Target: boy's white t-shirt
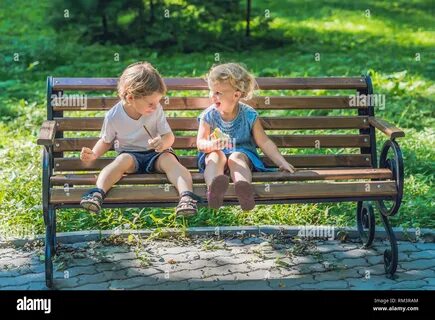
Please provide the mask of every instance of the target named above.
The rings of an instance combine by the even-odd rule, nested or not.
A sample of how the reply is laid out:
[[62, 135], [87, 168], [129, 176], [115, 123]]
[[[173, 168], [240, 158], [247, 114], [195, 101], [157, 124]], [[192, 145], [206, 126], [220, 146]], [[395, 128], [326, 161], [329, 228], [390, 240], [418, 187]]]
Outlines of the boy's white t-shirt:
[[104, 142], [109, 143], [114, 143], [114, 147], [116, 152], [129, 151], [146, 151], [151, 149], [147, 141], [151, 138], [144, 128], [144, 124], [152, 136], [163, 135], [172, 131], [165, 117], [161, 104], [159, 104], [154, 112], [146, 116], [143, 115], [137, 120], [132, 119], [125, 111], [121, 100], [106, 113], [100, 135]]

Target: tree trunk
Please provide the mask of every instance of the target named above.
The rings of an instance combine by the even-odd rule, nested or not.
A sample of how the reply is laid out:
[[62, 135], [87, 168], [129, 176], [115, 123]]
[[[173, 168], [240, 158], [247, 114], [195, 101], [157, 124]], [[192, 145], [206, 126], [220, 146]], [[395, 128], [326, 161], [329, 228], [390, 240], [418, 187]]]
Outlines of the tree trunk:
[[138, 10], [139, 28], [140, 32], [144, 32], [145, 30], [145, 20], [144, 15], [145, 7], [142, 1], [139, 1], [138, 3], [137, 12]]
[[153, 0], [150, 0], [150, 24], [153, 24], [155, 19], [154, 12], [155, 8], [154, 10], [154, 4]]
[[247, 4], [246, 19], [246, 37], [249, 38], [250, 36], [250, 24], [251, 6], [251, 0], [247, 0]]
[[103, 37], [104, 41], [107, 41], [108, 39], [108, 31], [107, 18], [105, 13], [103, 11], [101, 18], [102, 16], [102, 23], [103, 33]]

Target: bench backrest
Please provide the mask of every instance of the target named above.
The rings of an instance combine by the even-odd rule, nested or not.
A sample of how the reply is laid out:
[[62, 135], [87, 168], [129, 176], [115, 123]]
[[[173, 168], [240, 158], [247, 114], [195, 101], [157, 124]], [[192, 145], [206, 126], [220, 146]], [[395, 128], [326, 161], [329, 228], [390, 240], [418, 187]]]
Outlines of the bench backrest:
[[[376, 167], [376, 156], [374, 128], [369, 125], [368, 117], [373, 115], [373, 107], [360, 97], [372, 93], [370, 77], [329, 77], [327, 78], [257, 78], [259, 89], [258, 95], [247, 103], [259, 111], [264, 128], [271, 138], [286, 156], [287, 160], [299, 168]], [[78, 158], [78, 152], [83, 146], [92, 147], [98, 138], [105, 112], [120, 100], [116, 95], [117, 78], [55, 78], [49, 77], [47, 89], [47, 120], [57, 120], [57, 131], [53, 151], [53, 170], [62, 172], [83, 171], [98, 171], [113, 160], [113, 154], [100, 159], [90, 164], [84, 164]], [[165, 78], [169, 96], [164, 97], [161, 102], [176, 138], [173, 148], [177, 150], [183, 164], [190, 169], [196, 169], [196, 133], [198, 126], [196, 118], [200, 112], [211, 104], [206, 82], [199, 78]], [[267, 165], [273, 165], [269, 159], [262, 157]]]

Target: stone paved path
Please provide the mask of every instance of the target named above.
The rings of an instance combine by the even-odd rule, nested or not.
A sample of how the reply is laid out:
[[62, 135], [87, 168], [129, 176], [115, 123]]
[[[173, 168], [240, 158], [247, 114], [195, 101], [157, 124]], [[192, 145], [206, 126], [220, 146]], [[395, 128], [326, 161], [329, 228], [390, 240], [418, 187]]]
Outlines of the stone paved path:
[[[358, 242], [322, 241], [303, 241], [291, 238], [265, 236], [261, 237], [227, 238], [223, 239], [200, 237], [184, 240], [176, 239], [147, 241], [132, 237], [129, 243], [116, 237], [102, 242], [91, 241], [59, 246], [59, 253], [55, 262], [55, 288], [70, 290], [112, 290], [133, 289], [146, 290], [213, 289], [238, 290], [335, 289], [380, 290], [402, 289], [435, 290], [435, 243], [399, 241], [399, 265], [396, 280], [389, 279], [384, 276], [383, 252], [388, 242], [376, 241], [371, 249], [362, 249]], [[44, 276], [43, 246], [37, 243], [19, 248], [8, 247], [0, 249], [0, 290], [46, 290]]]

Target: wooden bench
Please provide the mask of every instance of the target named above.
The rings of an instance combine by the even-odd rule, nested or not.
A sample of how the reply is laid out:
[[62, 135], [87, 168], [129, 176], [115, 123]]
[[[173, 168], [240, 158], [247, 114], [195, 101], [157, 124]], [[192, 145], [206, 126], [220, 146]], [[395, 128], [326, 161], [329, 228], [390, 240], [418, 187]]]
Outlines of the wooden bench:
[[[356, 77], [302, 78], [257, 78], [261, 94], [248, 103], [259, 111], [265, 129], [284, 154], [286, 159], [298, 169], [294, 174], [279, 172], [253, 174], [257, 204], [317, 203], [324, 202], [357, 202], [357, 224], [364, 245], [369, 247], [373, 240], [375, 229], [375, 217], [370, 201], [377, 203], [392, 247], [384, 252], [385, 272], [392, 276], [396, 270], [398, 253], [396, 240], [388, 219], [399, 211], [403, 190], [403, 161], [400, 149], [395, 139], [404, 136], [403, 131], [386, 122], [374, 117], [375, 107], [369, 103], [351, 103], [352, 97], [373, 94], [370, 76]], [[47, 84], [47, 119], [42, 126], [38, 143], [44, 146], [43, 157], [43, 210], [46, 229], [46, 242], [45, 257], [47, 286], [51, 288], [53, 280], [52, 260], [56, 247], [56, 210], [63, 208], [78, 208], [81, 195], [95, 183], [98, 172], [113, 160], [113, 156], [99, 159], [90, 164], [82, 163], [78, 157], [82, 146], [93, 148], [102, 125], [104, 112], [110, 109], [119, 99], [114, 96], [117, 78], [48, 78]], [[208, 89], [205, 81], [198, 78], [167, 78], [166, 83], [171, 97], [164, 97], [161, 102], [176, 137], [174, 148], [180, 156], [183, 165], [192, 170], [195, 193], [205, 197], [206, 190], [202, 174], [197, 172], [196, 145], [197, 115], [210, 104], [207, 94]], [[103, 207], [162, 207], [175, 206], [178, 200], [177, 191], [162, 174], [132, 174], [124, 177], [109, 193]], [[388, 139], [383, 146], [378, 166], [375, 129], [379, 129]], [[238, 204], [231, 184], [224, 201], [226, 205]], [[86, 97], [86, 105], [73, 100], [71, 94], [84, 93], [94, 93]], [[313, 90], [324, 90], [328, 95], [314, 95]], [[266, 165], [272, 166], [272, 162], [263, 156]], [[103, 97], [101, 91], [110, 95]]]

